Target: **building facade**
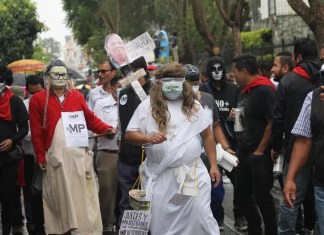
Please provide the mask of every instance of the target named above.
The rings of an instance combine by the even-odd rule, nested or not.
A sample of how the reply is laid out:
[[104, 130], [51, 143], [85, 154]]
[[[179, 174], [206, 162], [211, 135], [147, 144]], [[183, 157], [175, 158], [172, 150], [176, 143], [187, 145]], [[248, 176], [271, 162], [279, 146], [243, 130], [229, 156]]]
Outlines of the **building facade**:
[[[286, 0], [251, 0], [251, 10], [252, 18], [250, 24], [251, 30], [256, 30], [262, 28], [272, 28], [272, 39], [273, 45], [275, 49], [274, 53], [277, 53], [290, 46], [296, 38], [307, 37], [313, 38], [313, 34], [306, 23], [298, 16], [290, 6]], [[309, 3], [306, 0], [303, 1], [307, 4]]]

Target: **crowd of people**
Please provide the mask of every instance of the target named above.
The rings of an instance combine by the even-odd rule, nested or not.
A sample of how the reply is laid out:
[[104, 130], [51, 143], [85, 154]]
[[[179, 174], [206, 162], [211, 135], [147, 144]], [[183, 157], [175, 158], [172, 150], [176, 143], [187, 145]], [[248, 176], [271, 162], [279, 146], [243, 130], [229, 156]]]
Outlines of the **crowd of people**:
[[[68, 68], [62, 60], [53, 60], [46, 68], [43, 76], [29, 75], [26, 79], [27, 100], [15, 95], [12, 89], [12, 72], [6, 65], [0, 65], [0, 190], [2, 234], [22, 234], [24, 225], [21, 200], [21, 192], [24, 199], [24, 212], [28, 234], [42, 235], [47, 234], [113, 234], [121, 225], [124, 211], [133, 210], [129, 200], [129, 193], [137, 183], [138, 178], [150, 207], [150, 235], [178, 234], [195, 235], [219, 234], [224, 228], [224, 209], [222, 204], [225, 193], [221, 176], [226, 174], [233, 185], [233, 209], [235, 229], [253, 235], [313, 234], [317, 228], [319, 234], [324, 234], [324, 180], [322, 171], [324, 167], [324, 120], [324, 88], [321, 84], [321, 64], [316, 44], [310, 39], [304, 38], [294, 41], [292, 52], [277, 53], [271, 67], [258, 64], [255, 55], [241, 54], [234, 57], [230, 66], [219, 56], [210, 57], [207, 61], [205, 79], [195, 65], [174, 62], [163, 65], [151, 75], [143, 56], [126, 65], [131, 74], [143, 68], [145, 75], [139, 78], [137, 87], [130, 85], [122, 88], [120, 82], [123, 78], [115, 61], [108, 59], [98, 64], [97, 74], [101, 85], [91, 90], [85, 99], [82, 93], [70, 88]], [[238, 165], [230, 172], [217, 165], [216, 143], [220, 144], [224, 150], [238, 158]], [[277, 214], [271, 190], [277, 178], [284, 196]], [[273, 175], [273, 166], [282, 154], [285, 158], [282, 174]], [[232, 71], [226, 71], [231, 65]]]

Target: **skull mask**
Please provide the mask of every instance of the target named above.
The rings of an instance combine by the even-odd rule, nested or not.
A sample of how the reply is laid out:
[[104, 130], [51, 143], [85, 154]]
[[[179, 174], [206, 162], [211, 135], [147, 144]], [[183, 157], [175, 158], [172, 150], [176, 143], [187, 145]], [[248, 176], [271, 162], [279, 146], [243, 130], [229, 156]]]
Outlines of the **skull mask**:
[[211, 73], [214, 80], [217, 81], [221, 80], [223, 76], [223, 67], [220, 65], [222, 64], [216, 63], [211, 67]]

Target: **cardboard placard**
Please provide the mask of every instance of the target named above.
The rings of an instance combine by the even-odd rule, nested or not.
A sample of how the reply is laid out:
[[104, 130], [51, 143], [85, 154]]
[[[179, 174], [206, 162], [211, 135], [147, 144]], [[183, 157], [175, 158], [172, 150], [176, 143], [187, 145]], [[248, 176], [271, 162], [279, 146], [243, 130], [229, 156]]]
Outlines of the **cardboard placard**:
[[143, 211], [125, 210], [123, 216], [122, 221], [120, 226], [119, 235], [147, 235], [149, 230], [150, 223], [151, 217], [150, 211]]

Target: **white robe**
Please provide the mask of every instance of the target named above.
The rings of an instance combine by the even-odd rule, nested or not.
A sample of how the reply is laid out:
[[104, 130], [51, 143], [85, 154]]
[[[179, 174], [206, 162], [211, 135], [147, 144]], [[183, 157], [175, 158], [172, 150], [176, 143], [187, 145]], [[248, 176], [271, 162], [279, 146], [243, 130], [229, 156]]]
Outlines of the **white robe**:
[[[200, 159], [201, 148], [200, 133], [211, 124], [210, 117], [204, 109], [197, 103], [199, 111], [193, 115], [191, 122], [187, 118], [181, 111], [182, 99], [175, 101], [168, 101], [168, 108], [171, 116], [167, 130], [167, 136], [168, 140], [160, 144], [154, 145], [147, 145], [145, 149], [147, 157], [140, 169], [142, 184], [146, 191], [151, 204], [151, 219], [150, 230], [152, 235], [176, 235], [180, 234], [193, 235], [215, 235], [219, 234], [219, 229], [210, 209], [211, 183], [210, 177], [203, 163]], [[158, 126], [151, 115], [150, 98], [141, 103], [135, 112], [127, 128], [127, 131], [138, 131], [144, 134], [151, 134], [158, 131]], [[196, 186], [200, 189], [198, 196], [192, 197], [183, 205], [178, 205], [170, 204], [169, 201], [175, 193], [180, 193], [183, 183]]]
[[44, 174], [43, 179], [43, 200], [45, 223], [45, 230], [47, 234], [62, 234], [71, 230], [74, 233], [85, 235], [102, 235], [102, 225], [97, 188], [95, 182], [95, 177], [93, 167], [93, 154], [86, 153], [85, 148], [72, 148], [66, 147], [65, 134], [64, 136], [62, 120], [60, 119], [57, 124], [52, 142], [50, 147], [46, 153], [47, 166], [47, 170]]

